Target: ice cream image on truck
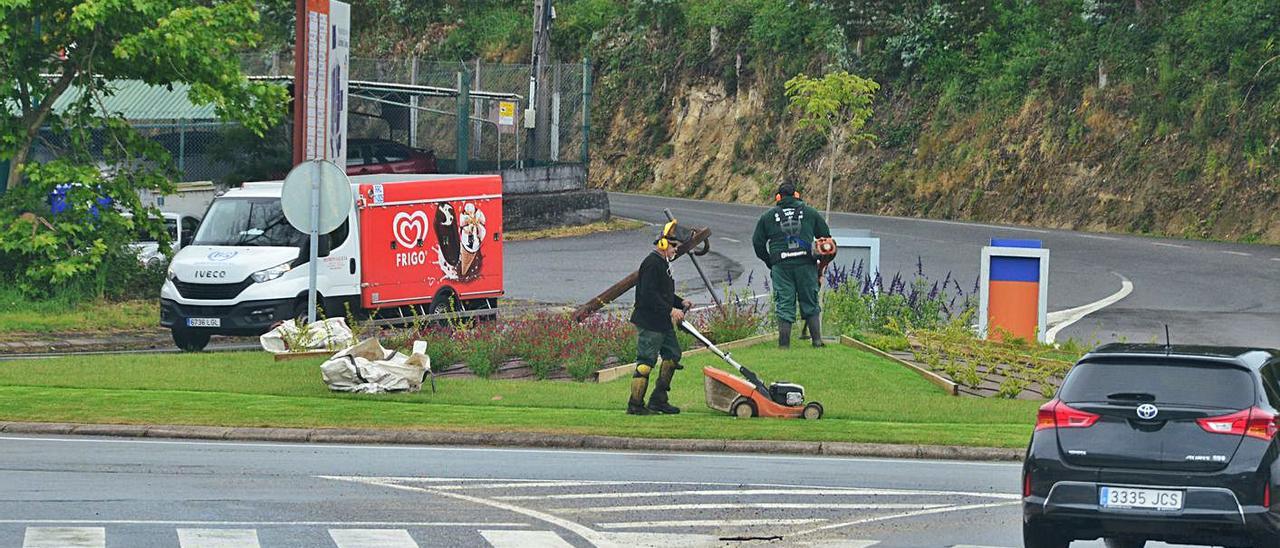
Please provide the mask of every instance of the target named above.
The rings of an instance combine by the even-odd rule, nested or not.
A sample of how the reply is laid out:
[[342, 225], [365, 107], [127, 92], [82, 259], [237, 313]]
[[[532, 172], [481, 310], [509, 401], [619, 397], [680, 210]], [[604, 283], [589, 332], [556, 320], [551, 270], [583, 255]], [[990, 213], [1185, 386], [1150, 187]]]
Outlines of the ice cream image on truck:
[[[389, 310], [409, 315], [463, 309], [496, 308], [498, 298], [503, 295], [502, 184], [498, 175], [433, 175], [387, 174], [351, 177], [353, 199], [346, 223], [320, 238], [317, 281], [318, 301], [328, 316], [342, 316], [348, 308], [357, 315]], [[278, 322], [305, 314], [307, 300], [309, 237], [286, 222], [280, 202], [282, 182], [249, 182], [214, 199], [192, 242], [175, 254], [161, 292], [161, 325], [171, 330], [176, 344], [186, 350], [201, 350], [213, 335], [260, 335]]]

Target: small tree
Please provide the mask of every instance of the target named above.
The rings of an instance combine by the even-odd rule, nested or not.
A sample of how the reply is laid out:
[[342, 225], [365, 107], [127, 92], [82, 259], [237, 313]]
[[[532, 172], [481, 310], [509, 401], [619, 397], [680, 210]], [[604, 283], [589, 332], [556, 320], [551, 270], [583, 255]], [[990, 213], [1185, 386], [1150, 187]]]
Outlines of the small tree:
[[875, 144], [875, 135], [861, 131], [872, 112], [873, 97], [880, 86], [875, 81], [857, 76], [844, 71], [838, 71], [816, 79], [802, 73], [785, 82], [785, 91], [790, 100], [789, 108], [800, 115], [799, 126], [817, 131], [826, 138], [829, 146], [828, 164], [829, 170], [826, 203], [826, 215], [830, 215], [832, 200], [835, 162], [844, 145]]

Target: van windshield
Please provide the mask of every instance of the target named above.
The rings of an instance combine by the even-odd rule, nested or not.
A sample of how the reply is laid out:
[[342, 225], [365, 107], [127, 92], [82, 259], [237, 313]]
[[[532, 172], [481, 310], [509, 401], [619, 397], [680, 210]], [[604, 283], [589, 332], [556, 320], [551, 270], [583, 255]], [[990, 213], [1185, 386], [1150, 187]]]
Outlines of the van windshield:
[[279, 198], [223, 198], [214, 201], [199, 228], [192, 245], [226, 246], [301, 247], [306, 241], [306, 235], [292, 227], [285, 218]]

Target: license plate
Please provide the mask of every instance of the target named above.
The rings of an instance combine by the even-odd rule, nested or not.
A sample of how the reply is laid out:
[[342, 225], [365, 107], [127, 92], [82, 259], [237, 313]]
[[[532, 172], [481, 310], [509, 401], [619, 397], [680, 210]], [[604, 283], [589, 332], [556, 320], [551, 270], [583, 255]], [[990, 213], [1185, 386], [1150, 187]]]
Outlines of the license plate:
[[1181, 491], [1102, 486], [1099, 491], [1099, 505], [1104, 508], [1125, 509], [1138, 509], [1162, 511], [1177, 511], [1182, 509], [1184, 493]]
[[211, 327], [215, 328], [220, 327], [220, 318], [188, 318], [186, 323], [188, 327]]

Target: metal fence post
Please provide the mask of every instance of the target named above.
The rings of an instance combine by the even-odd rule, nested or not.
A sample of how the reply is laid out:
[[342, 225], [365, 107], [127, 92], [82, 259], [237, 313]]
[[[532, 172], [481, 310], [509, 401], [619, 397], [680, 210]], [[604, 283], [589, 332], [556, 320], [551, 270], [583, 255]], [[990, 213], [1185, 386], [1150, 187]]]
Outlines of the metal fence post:
[[458, 88], [457, 105], [457, 138], [455, 168], [456, 173], [469, 173], [469, 167], [470, 115], [471, 108], [470, 101], [470, 77], [464, 72], [458, 72], [457, 77]]
[[178, 119], [179, 133], [179, 148], [178, 169], [182, 174], [183, 181], [187, 180], [185, 166], [186, 130], [186, 119]]
[[588, 59], [584, 57], [582, 61], [583, 75], [582, 112], [582, 131], [581, 154], [581, 161], [585, 169], [589, 169], [589, 145], [590, 123], [590, 112], [589, 108], [591, 95], [591, 68]]
[[[419, 98], [418, 94], [413, 94], [410, 98], [409, 121], [409, 146], [413, 148], [418, 148], [418, 135], [417, 131], [418, 127], [419, 112], [418, 108], [419, 104]], [[411, 61], [411, 84], [418, 85], [419, 62], [418, 58], [415, 54]]]

